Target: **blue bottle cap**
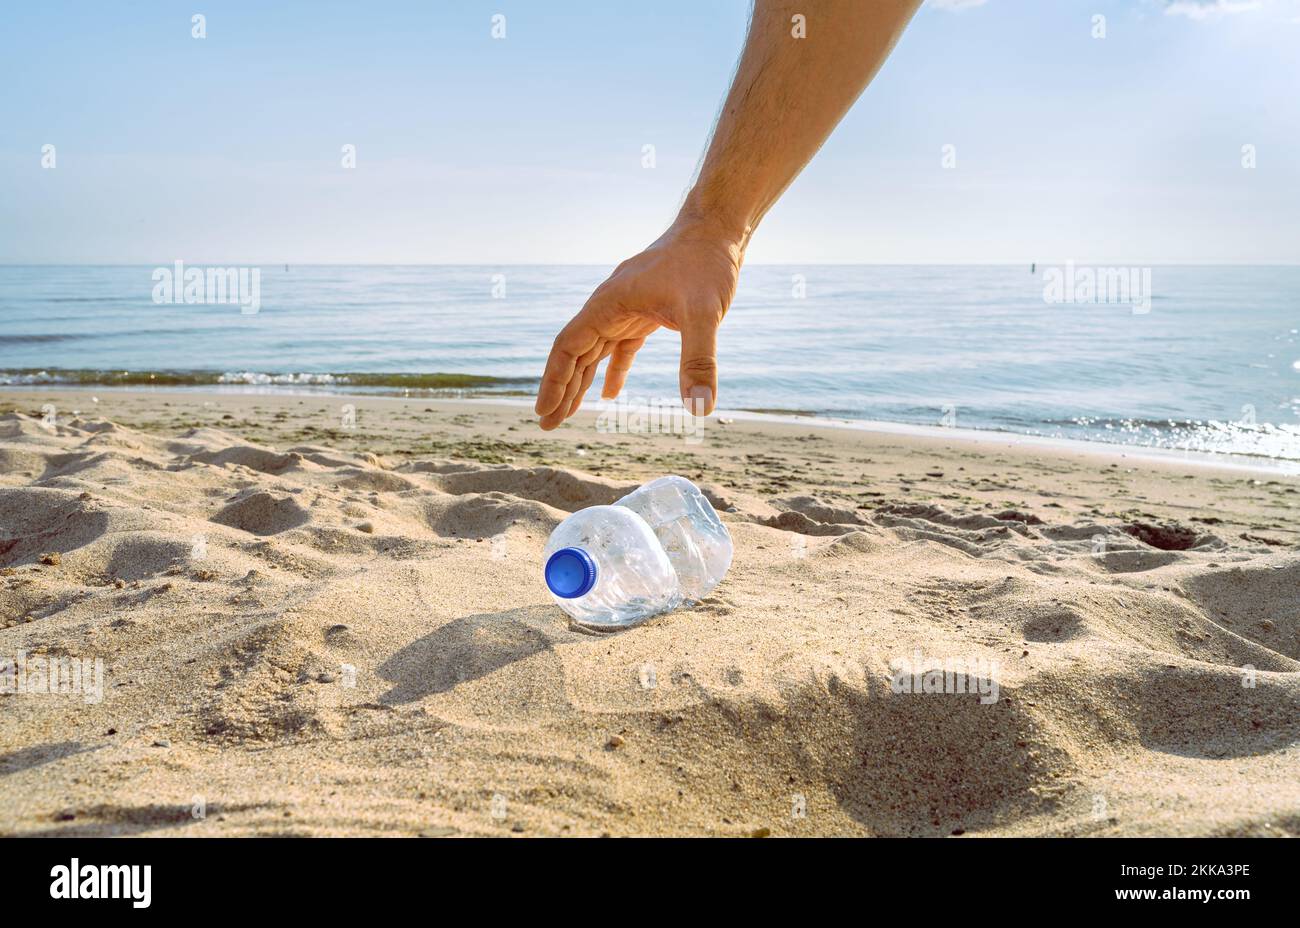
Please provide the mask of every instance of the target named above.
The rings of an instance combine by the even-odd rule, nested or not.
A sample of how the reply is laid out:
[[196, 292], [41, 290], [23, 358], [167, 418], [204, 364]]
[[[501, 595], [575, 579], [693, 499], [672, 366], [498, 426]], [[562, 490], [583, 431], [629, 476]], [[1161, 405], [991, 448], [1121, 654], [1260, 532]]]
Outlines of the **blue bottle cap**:
[[549, 558], [545, 567], [545, 579], [549, 589], [557, 596], [568, 599], [582, 597], [594, 587], [596, 580], [596, 564], [587, 552], [579, 548], [569, 547], [558, 550]]

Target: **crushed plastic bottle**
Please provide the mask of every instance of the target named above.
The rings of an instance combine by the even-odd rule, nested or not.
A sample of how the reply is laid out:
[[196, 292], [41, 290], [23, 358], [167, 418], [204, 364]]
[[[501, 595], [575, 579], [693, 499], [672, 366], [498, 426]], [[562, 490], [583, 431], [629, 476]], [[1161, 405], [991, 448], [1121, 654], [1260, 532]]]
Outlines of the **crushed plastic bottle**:
[[581, 624], [607, 628], [624, 627], [705, 597], [723, 578], [731, 562], [733, 547], [728, 531], [704, 495], [690, 481], [676, 475], [653, 480], [609, 506], [594, 506], [573, 513], [556, 527], [544, 549], [546, 583], [558, 605]]

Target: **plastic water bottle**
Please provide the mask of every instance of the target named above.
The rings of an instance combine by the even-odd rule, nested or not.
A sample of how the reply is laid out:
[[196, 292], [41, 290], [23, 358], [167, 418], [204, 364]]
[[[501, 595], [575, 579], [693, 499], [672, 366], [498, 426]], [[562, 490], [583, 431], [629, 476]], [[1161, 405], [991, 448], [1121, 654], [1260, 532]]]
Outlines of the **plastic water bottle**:
[[623, 627], [704, 597], [720, 582], [729, 567], [734, 549], [729, 533], [704, 495], [687, 479], [673, 475], [650, 482], [610, 506], [592, 506], [568, 516], [553, 532], [544, 551], [546, 583], [558, 605], [579, 623], [599, 627]]
[[642, 517], [653, 530], [675, 570], [682, 595], [688, 601], [700, 601], [722, 580], [730, 565], [733, 554], [733, 544], [728, 531], [707, 498], [691, 481], [679, 476], [666, 476], [647, 483], [615, 503], [630, 509]]

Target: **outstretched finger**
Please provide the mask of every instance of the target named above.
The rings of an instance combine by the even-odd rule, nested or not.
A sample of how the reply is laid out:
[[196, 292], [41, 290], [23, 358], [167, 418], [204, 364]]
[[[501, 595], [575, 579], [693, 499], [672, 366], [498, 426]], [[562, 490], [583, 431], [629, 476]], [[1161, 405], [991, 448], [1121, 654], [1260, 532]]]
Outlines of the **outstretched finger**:
[[607, 345], [599, 358], [588, 365], [582, 374], [580, 386], [566, 413], [566, 418], [572, 417], [580, 407], [587, 391], [590, 387], [598, 371], [601, 362], [609, 351]]
[[550, 412], [542, 415], [539, 424], [544, 431], [556, 428], [568, 417], [570, 409], [582, 386], [582, 380], [587, 367], [597, 362], [602, 357], [606, 342], [598, 338], [595, 344], [587, 351], [574, 360], [570, 377], [558, 401]]
[[624, 386], [635, 355], [644, 342], [645, 337], [619, 341], [612, 353], [606, 372], [602, 393], [602, 397], [606, 399], [612, 399], [618, 396]]
[[707, 319], [699, 319], [683, 327], [681, 333], [680, 389], [683, 403], [688, 411], [697, 416], [710, 414], [715, 406], [717, 389], [716, 337], [717, 333], [717, 322]]
[[555, 339], [539, 387], [535, 410], [538, 415], [544, 418], [563, 408], [563, 403], [571, 381], [579, 370], [580, 359], [598, 343], [599, 337], [595, 331], [578, 321], [580, 315], [570, 322]]

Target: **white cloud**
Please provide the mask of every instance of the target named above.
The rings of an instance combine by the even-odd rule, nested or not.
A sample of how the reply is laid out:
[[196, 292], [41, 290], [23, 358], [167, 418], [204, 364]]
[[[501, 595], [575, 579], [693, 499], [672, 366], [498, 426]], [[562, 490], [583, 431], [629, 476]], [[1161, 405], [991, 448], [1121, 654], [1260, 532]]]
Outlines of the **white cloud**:
[[1222, 14], [1232, 14], [1260, 10], [1263, 5], [1261, 0], [1170, 0], [1165, 9], [1165, 15], [1182, 15], [1195, 20], [1202, 20]]

